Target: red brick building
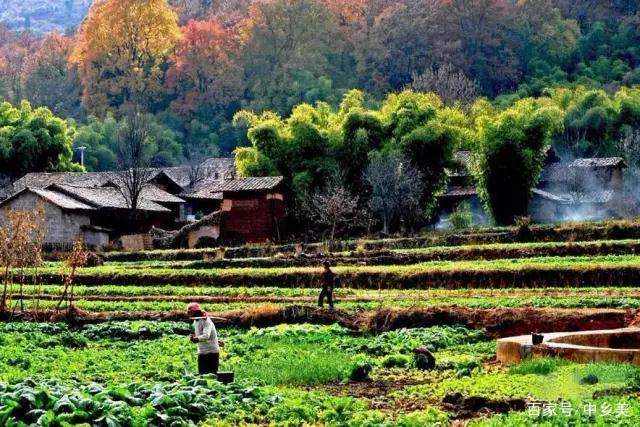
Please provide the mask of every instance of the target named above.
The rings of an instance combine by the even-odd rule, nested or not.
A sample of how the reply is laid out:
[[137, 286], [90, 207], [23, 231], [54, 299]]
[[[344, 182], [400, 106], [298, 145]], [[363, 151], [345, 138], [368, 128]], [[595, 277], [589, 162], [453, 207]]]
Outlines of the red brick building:
[[220, 232], [223, 240], [237, 240], [249, 243], [257, 243], [269, 241], [279, 241], [285, 231], [284, 227], [285, 209], [282, 187], [282, 177], [265, 177], [263, 178], [241, 178], [222, 182], [218, 188], [223, 195], [221, 209], [223, 213]]

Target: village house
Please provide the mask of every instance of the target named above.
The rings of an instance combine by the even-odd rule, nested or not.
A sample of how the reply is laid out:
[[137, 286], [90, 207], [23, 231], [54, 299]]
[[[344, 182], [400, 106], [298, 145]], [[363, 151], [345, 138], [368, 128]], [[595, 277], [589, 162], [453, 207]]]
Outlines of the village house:
[[447, 170], [446, 172], [448, 180], [446, 191], [438, 197], [438, 217], [444, 219], [463, 203], [467, 203], [472, 211], [474, 224], [481, 224], [487, 222], [488, 217], [485, 213], [476, 189], [471, 172], [472, 153], [469, 151], [459, 151], [454, 153], [454, 161], [455, 167]]
[[[236, 177], [233, 159], [222, 158], [206, 160], [204, 170], [195, 183], [189, 166], [151, 169], [148, 182], [141, 193], [134, 221], [131, 215], [131, 209], [112, 172], [66, 173], [29, 173], [5, 189], [6, 196], [0, 203], [0, 221], [7, 209], [32, 210], [41, 204], [44, 208], [46, 229], [45, 246], [50, 249], [67, 249], [79, 238], [92, 248], [100, 248], [117, 239], [130, 234], [143, 235], [153, 229], [175, 230], [193, 222], [196, 237], [188, 242], [192, 247], [202, 237], [240, 242], [262, 242], [279, 239], [284, 229], [284, 200], [282, 190], [282, 177], [248, 178]], [[202, 228], [197, 226], [198, 219], [220, 211], [215, 227]]]
[[[580, 158], [569, 161], [563, 161], [550, 149], [537, 187], [533, 189], [529, 215], [537, 222], [550, 222], [563, 220], [601, 219], [621, 215], [626, 212], [628, 203], [624, 197], [624, 170], [627, 166], [622, 157], [596, 158]], [[458, 167], [447, 171], [448, 185], [446, 192], [439, 197], [439, 216], [444, 218], [463, 202], [468, 202], [474, 213], [474, 223], [481, 223], [487, 220], [470, 172], [472, 154], [467, 151], [461, 151], [454, 154], [454, 159]]]

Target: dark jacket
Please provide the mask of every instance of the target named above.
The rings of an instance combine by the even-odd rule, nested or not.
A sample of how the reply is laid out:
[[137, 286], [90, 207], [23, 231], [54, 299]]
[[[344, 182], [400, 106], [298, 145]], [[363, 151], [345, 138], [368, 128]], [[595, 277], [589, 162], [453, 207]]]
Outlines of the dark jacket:
[[327, 271], [325, 270], [322, 275], [322, 288], [323, 290], [332, 291], [334, 287], [335, 278], [334, 274], [331, 270]]

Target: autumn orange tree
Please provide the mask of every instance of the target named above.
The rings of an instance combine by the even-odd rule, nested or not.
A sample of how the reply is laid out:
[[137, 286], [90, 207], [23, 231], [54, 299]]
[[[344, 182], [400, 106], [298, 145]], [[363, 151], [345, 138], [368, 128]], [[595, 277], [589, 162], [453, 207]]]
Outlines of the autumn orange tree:
[[40, 40], [35, 35], [28, 32], [24, 32], [13, 36], [4, 36], [5, 40], [0, 47], [0, 81], [3, 87], [2, 99], [17, 103], [25, 98], [23, 80], [24, 73], [30, 58], [37, 50], [40, 44]]
[[164, 75], [163, 66], [175, 47], [180, 35], [177, 15], [167, 4], [166, 0], [102, 0], [93, 6], [78, 35], [78, 39], [71, 60], [78, 65], [83, 85], [83, 102], [86, 108], [94, 114], [103, 115], [109, 110], [130, 103], [146, 106], [152, 105], [160, 98], [163, 89]]
[[81, 89], [76, 67], [68, 63], [74, 44], [74, 38], [54, 32], [46, 36], [43, 40], [35, 54], [29, 56], [22, 79], [24, 83], [24, 92], [29, 100], [35, 105], [48, 107], [54, 114], [64, 117], [80, 117], [80, 101]]
[[199, 21], [192, 20], [182, 30], [182, 37], [172, 58], [167, 78], [167, 85], [175, 94], [174, 108], [182, 115], [191, 118], [194, 114], [201, 113], [205, 116], [234, 101], [239, 100], [243, 92], [243, 69], [238, 63], [237, 58], [239, 47], [239, 39], [233, 30], [225, 28], [215, 20]]

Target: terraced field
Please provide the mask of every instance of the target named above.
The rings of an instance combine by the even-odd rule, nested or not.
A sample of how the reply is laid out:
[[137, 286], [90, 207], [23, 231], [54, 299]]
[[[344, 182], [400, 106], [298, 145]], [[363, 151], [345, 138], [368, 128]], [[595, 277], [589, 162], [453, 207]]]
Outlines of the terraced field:
[[[640, 406], [634, 396], [640, 391], [640, 370], [628, 365], [582, 365], [554, 359], [535, 359], [513, 367], [495, 363], [495, 338], [533, 332], [618, 328], [640, 323], [640, 239], [478, 243], [477, 233], [471, 245], [451, 245], [448, 237], [342, 243], [341, 251], [324, 256], [319, 245], [305, 247], [247, 247], [221, 250], [165, 251], [105, 254], [105, 265], [79, 269], [74, 279], [72, 325], [52, 322], [67, 319], [66, 303], [59, 303], [64, 290], [63, 262], [51, 260], [37, 270], [39, 280], [33, 281], [34, 270], [25, 270], [25, 285], [14, 284], [10, 290], [14, 319], [44, 321], [0, 324], [0, 426], [17, 422], [56, 425], [87, 423], [91, 425], [266, 425], [411, 426], [461, 424], [490, 426], [507, 425], [639, 425]], [[235, 371], [237, 382], [228, 386], [195, 375], [194, 349], [190, 346], [184, 308], [189, 301], [201, 302], [206, 311], [217, 317], [220, 334], [227, 344], [222, 354], [222, 369]], [[322, 260], [330, 258], [339, 281], [335, 310], [316, 308]], [[424, 370], [413, 349], [426, 345], [437, 358], [434, 369]], [[503, 230], [490, 230], [482, 237], [494, 242], [496, 234], [513, 235]], [[549, 405], [574, 407], [574, 412], [548, 411]], [[588, 403], [600, 408], [591, 414], [583, 410]]]

